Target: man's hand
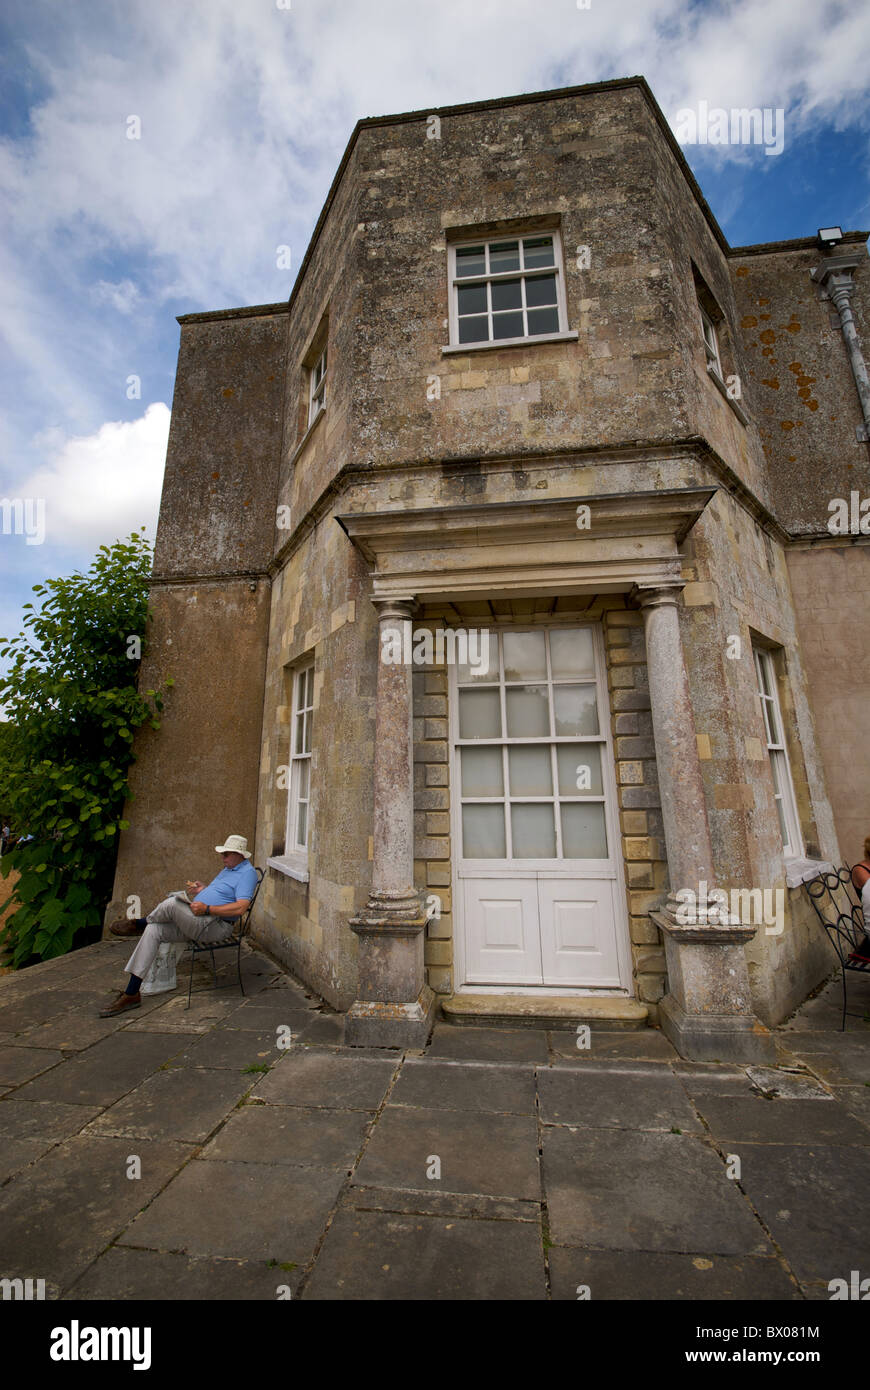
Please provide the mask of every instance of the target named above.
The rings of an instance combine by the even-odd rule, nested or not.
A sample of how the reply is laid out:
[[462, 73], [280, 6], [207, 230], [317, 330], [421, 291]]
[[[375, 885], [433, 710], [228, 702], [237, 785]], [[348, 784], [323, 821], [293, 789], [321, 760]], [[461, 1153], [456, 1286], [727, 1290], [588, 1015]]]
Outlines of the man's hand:
[[188, 893], [201, 891], [206, 885], [200, 881], [188, 881], [186, 885]]
[[191, 903], [191, 909], [196, 916], [208, 915], [209, 910], [209, 906], [197, 900]]

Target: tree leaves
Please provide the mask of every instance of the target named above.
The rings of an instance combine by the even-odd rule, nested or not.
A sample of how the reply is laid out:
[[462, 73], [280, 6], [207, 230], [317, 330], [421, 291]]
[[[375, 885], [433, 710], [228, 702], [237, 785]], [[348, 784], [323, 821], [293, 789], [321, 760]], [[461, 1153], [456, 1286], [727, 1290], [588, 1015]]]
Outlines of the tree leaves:
[[18, 905], [0, 935], [0, 946], [15, 967], [69, 951], [76, 933], [99, 922], [111, 892], [119, 831], [129, 827], [121, 817], [129, 793], [128, 776], [135, 733], [144, 723], [153, 726], [163, 706], [162, 689], [136, 690], [140, 660], [127, 656], [131, 634], [145, 651], [151, 554], [145, 535], [134, 532], [127, 540], [100, 547], [88, 571], [33, 586], [42, 606], [25, 605], [24, 631], [13, 638], [0, 638], [11, 665], [0, 681], [0, 699], [9, 722], [0, 725], [0, 804], [17, 834], [34, 837], [2, 857], [0, 873], [5, 878], [13, 867], [21, 875], [12, 896]]

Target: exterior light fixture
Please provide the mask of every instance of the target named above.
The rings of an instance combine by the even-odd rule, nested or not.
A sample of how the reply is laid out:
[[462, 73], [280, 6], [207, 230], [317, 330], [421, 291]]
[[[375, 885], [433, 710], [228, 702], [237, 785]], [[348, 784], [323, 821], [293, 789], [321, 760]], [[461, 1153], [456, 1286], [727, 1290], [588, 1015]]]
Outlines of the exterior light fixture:
[[817, 233], [818, 241], [822, 247], [837, 245], [843, 238], [843, 233], [841, 227], [837, 226], [820, 228]]

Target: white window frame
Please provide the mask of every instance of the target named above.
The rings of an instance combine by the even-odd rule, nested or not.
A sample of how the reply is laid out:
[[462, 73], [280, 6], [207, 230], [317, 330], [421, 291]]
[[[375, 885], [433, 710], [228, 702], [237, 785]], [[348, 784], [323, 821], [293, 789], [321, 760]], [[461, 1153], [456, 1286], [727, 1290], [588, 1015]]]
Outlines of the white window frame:
[[[311, 814], [313, 701], [314, 695], [314, 661], [310, 659], [293, 671], [293, 679], [290, 734], [290, 755], [287, 805], [285, 823], [285, 851], [283, 855], [267, 859], [268, 866], [276, 871], [301, 882], [309, 882], [309, 850], [312, 835]], [[300, 845], [297, 840], [300, 804], [306, 805], [306, 843]], [[297, 753], [297, 737], [300, 717], [303, 722], [302, 749]], [[307, 795], [303, 798], [300, 794], [303, 778], [303, 767], [307, 767]], [[311, 676], [310, 692], [306, 684], [309, 672]]]
[[326, 407], [326, 384], [328, 360], [327, 355], [329, 349], [325, 346], [309, 370], [309, 402], [308, 425], [309, 429]]
[[[497, 234], [486, 234], [464, 238], [448, 243], [449, 309], [450, 350], [460, 352], [505, 347], [520, 344], [531, 344], [569, 336], [575, 339], [576, 333], [568, 335], [563, 252], [559, 230], [554, 227], [535, 228], [527, 227]], [[523, 313], [527, 312], [524, 287], [527, 279], [535, 279], [550, 274], [555, 275], [558, 317], [558, 329], [547, 333], [497, 339], [492, 337], [464, 343], [459, 340], [458, 288], [520, 278], [523, 283]], [[524, 240], [536, 239], [543, 237], [553, 237], [554, 266], [492, 273], [489, 269], [489, 249], [491, 245], [517, 240], [521, 247]], [[484, 246], [487, 271], [483, 276], [456, 277], [457, 250], [476, 245]], [[487, 323], [490, 331], [492, 327], [491, 300], [488, 295]]]
[[[783, 855], [786, 860], [801, 858], [805, 854], [796, 803], [788, 753], [784, 739], [784, 727], [779, 699], [775, 665], [771, 651], [753, 645], [753, 651], [758, 695], [760, 703], [766, 744], [770, 762], [774, 799], [779, 805], [788, 838], [783, 837]], [[765, 677], [769, 693], [765, 693]]]
[[707, 361], [707, 369], [723, 381], [723, 374], [716, 325], [709, 313], [701, 306], [699, 306], [702, 320], [702, 335]]

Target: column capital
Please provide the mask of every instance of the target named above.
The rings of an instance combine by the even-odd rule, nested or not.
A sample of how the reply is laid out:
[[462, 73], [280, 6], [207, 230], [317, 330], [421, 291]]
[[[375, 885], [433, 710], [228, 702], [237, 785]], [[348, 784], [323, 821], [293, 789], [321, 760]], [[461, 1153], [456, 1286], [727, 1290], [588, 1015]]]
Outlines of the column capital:
[[637, 584], [633, 586], [629, 596], [630, 600], [637, 606], [641, 608], [657, 607], [667, 605], [676, 606], [678, 598], [685, 586], [686, 581], [679, 579], [673, 579]]
[[375, 608], [378, 614], [379, 621], [392, 620], [407, 620], [412, 619], [417, 610], [418, 604], [415, 596], [383, 597], [376, 595], [370, 595], [370, 601]]

